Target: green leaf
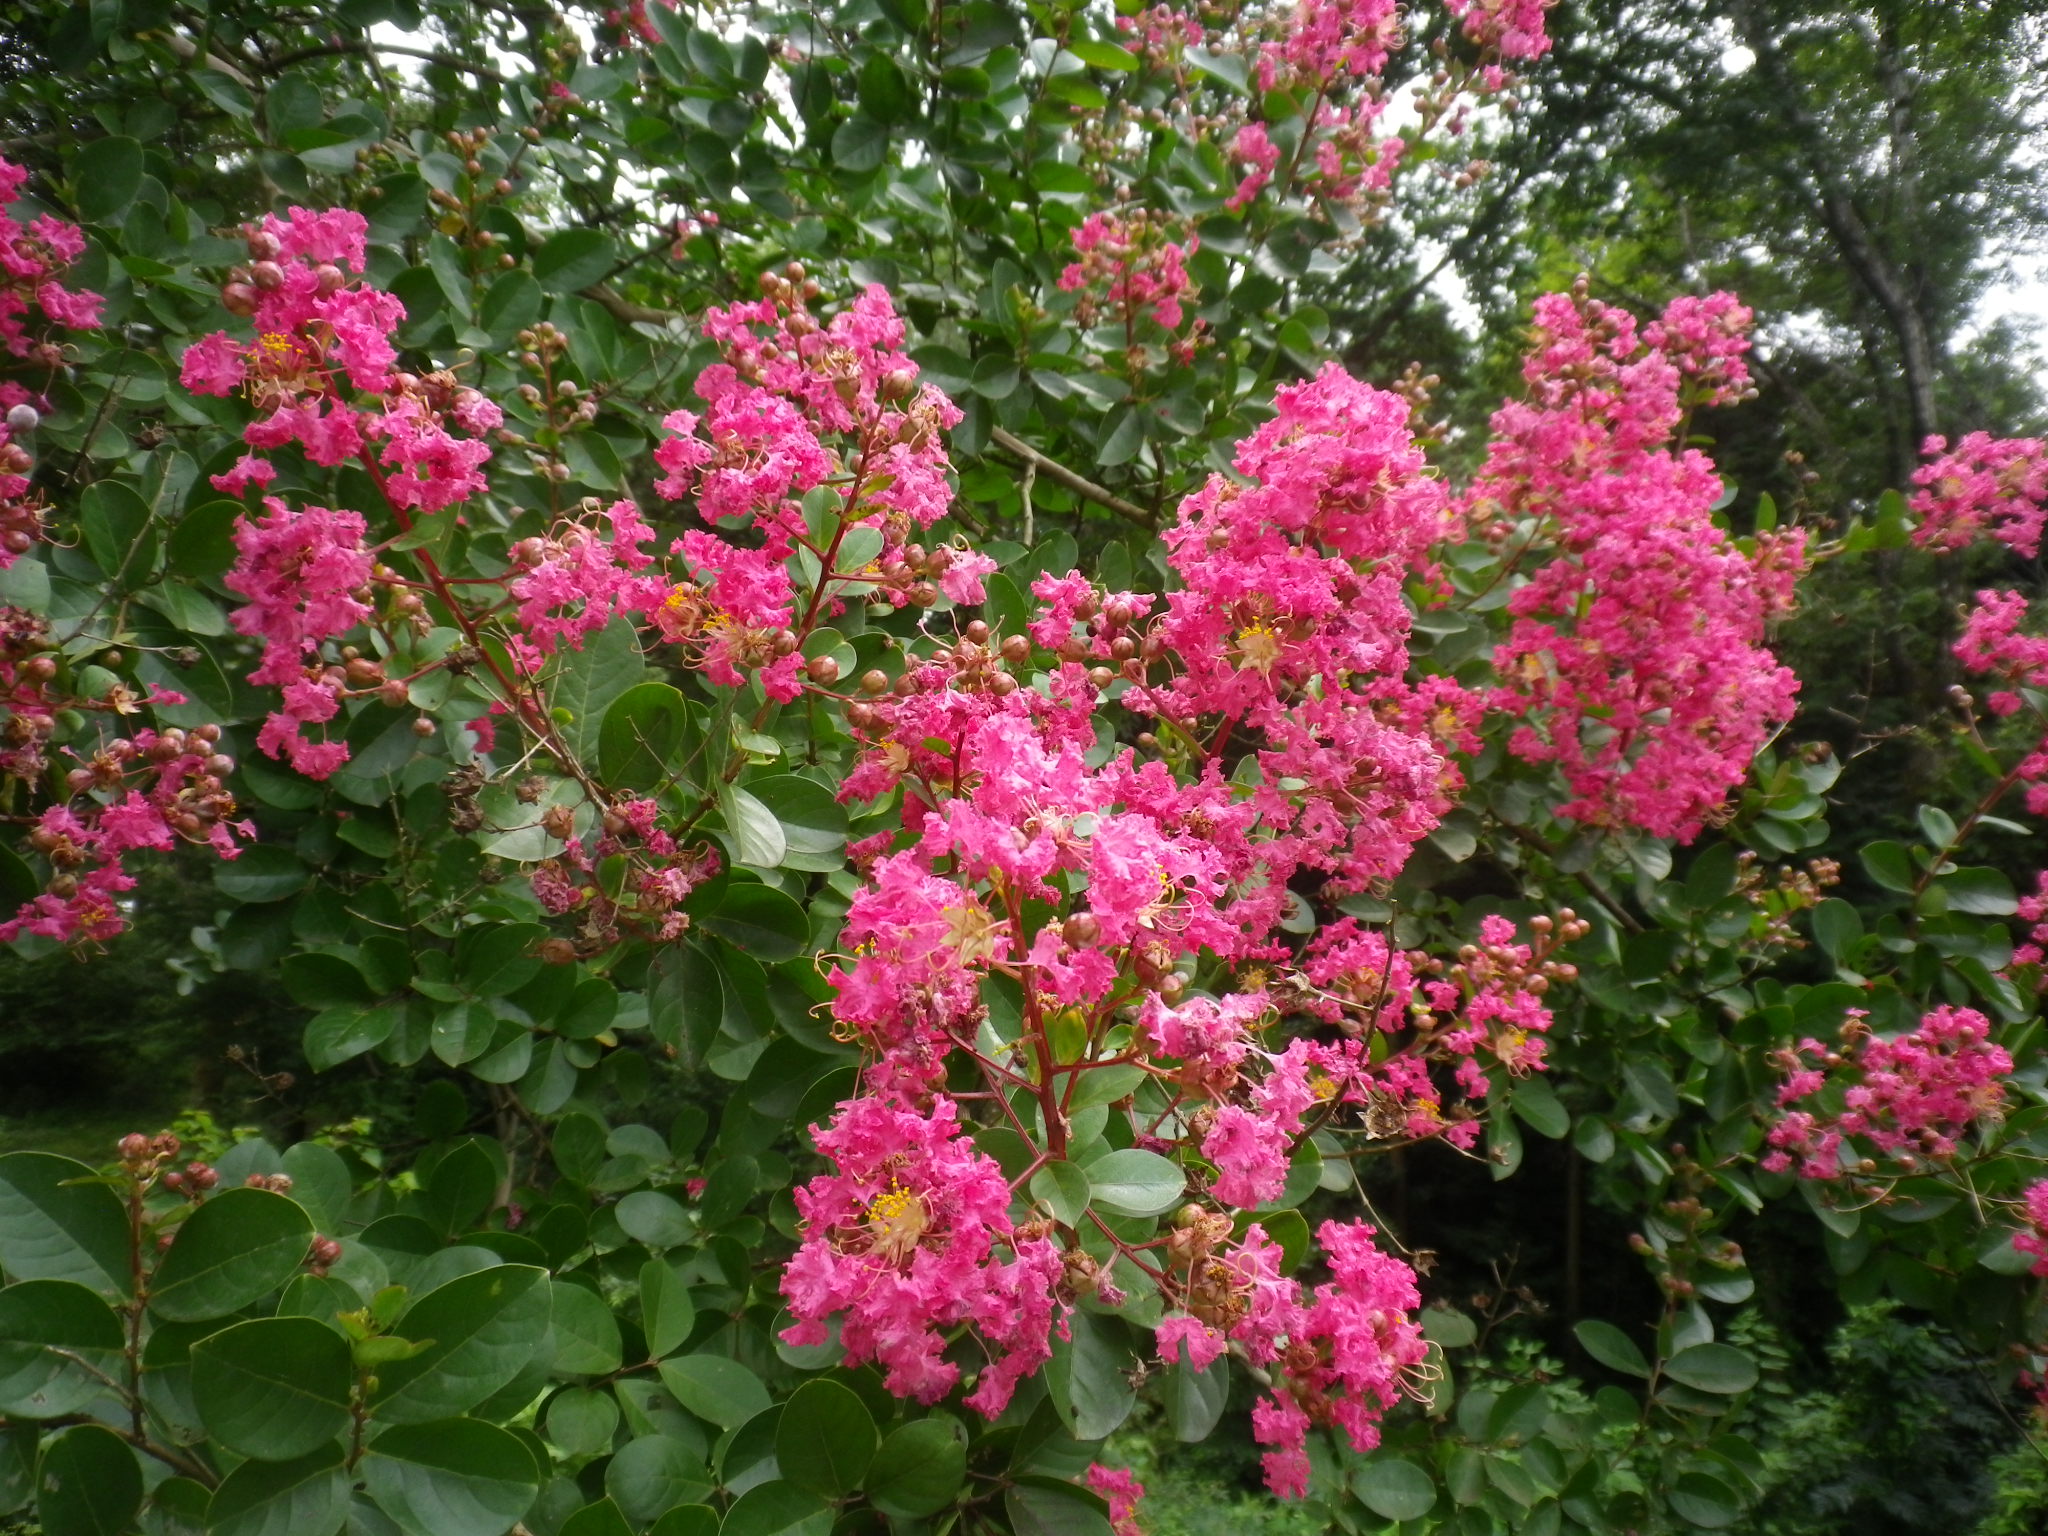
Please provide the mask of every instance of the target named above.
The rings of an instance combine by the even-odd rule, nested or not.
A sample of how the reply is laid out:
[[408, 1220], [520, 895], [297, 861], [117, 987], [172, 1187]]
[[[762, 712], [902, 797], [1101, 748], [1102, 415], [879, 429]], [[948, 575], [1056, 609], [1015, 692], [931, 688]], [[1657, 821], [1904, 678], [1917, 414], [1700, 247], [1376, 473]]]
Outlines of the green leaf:
[[1185, 1172], [1176, 1164], [1157, 1153], [1134, 1148], [1113, 1151], [1087, 1165], [1086, 1173], [1093, 1190], [1093, 1203], [1116, 1213], [1137, 1217], [1156, 1216], [1171, 1209], [1183, 1200], [1186, 1184]]
[[1894, 841], [1884, 840], [1865, 845], [1860, 851], [1860, 857], [1866, 872], [1877, 885], [1892, 891], [1910, 895], [1915, 886], [1916, 880], [1912, 858], [1904, 846]]
[[343, 1468], [343, 1449], [331, 1443], [292, 1460], [250, 1460], [235, 1468], [214, 1493], [207, 1513], [208, 1536], [330, 1536], [339, 1529], [349, 1502], [349, 1483]]
[[103, 1293], [126, 1294], [130, 1287], [130, 1238], [127, 1216], [119, 1196], [89, 1167], [72, 1159], [39, 1152], [19, 1152], [0, 1156], [0, 1270], [14, 1280], [48, 1279], [73, 1281]]
[[1741, 1512], [1742, 1500], [1726, 1484], [1700, 1471], [1680, 1474], [1671, 1487], [1667, 1496], [1672, 1512], [1691, 1525], [1708, 1529], [1719, 1529], [1732, 1525]]
[[1571, 1130], [1571, 1118], [1547, 1080], [1532, 1076], [1516, 1082], [1513, 1086], [1511, 1103], [1515, 1114], [1541, 1135], [1552, 1140], [1562, 1140]]
[[617, 1370], [622, 1362], [621, 1333], [616, 1316], [600, 1295], [585, 1286], [563, 1281], [553, 1282], [552, 1322], [555, 1344], [553, 1371], [557, 1374], [580, 1375], [603, 1375]]
[[288, 849], [267, 845], [259, 845], [243, 850], [235, 860], [221, 863], [213, 871], [213, 884], [222, 894], [242, 903], [266, 903], [280, 901], [296, 894], [306, 886], [309, 873], [304, 864]]
[[1575, 1325], [1574, 1333], [1580, 1344], [1592, 1358], [1616, 1371], [1646, 1379], [1651, 1375], [1650, 1367], [1641, 1350], [1620, 1328], [1598, 1319], [1585, 1319]]
[[498, 346], [509, 345], [518, 331], [531, 325], [540, 318], [543, 301], [543, 292], [540, 284], [533, 275], [523, 270], [515, 269], [503, 273], [492, 284], [478, 308], [478, 322]]
[[628, 689], [613, 700], [604, 713], [599, 734], [599, 771], [604, 782], [612, 787], [649, 789], [680, 775], [685, 744], [690, 738], [690, 705], [681, 693], [666, 682], [643, 682]]
[[834, 1512], [818, 1495], [787, 1481], [768, 1481], [746, 1491], [731, 1505], [720, 1528], [720, 1536], [827, 1536], [833, 1527]]
[[717, 1536], [720, 1529], [720, 1517], [717, 1511], [704, 1504], [686, 1504], [671, 1509], [656, 1522], [649, 1532], [649, 1536]]
[[716, 908], [696, 918], [697, 926], [723, 939], [763, 964], [776, 964], [798, 957], [809, 940], [809, 924], [803, 910], [792, 898], [768, 887], [736, 881], [727, 886]]
[[55, 1418], [74, 1413], [105, 1393], [104, 1383], [94, 1374], [115, 1375], [124, 1338], [121, 1322], [107, 1302], [94, 1290], [70, 1280], [37, 1278], [0, 1289], [0, 1415], [29, 1419]]
[[1130, 1377], [1136, 1361], [1125, 1325], [1118, 1319], [1076, 1310], [1070, 1317], [1069, 1338], [1053, 1340], [1053, 1355], [1047, 1366], [1047, 1380], [1056, 1408], [1077, 1439], [1091, 1441], [1103, 1439], [1121, 1425], [1135, 1405], [1136, 1393]]
[[695, 1308], [687, 1286], [666, 1261], [656, 1259], [643, 1266], [640, 1274], [641, 1322], [651, 1359], [659, 1359], [672, 1353], [686, 1342], [695, 1325]]
[[617, 616], [605, 628], [585, 637], [582, 649], [558, 653], [543, 674], [543, 689], [553, 712], [563, 718], [559, 730], [570, 750], [585, 761], [600, 753], [602, 721], [612, 702], [647, 677], [633, 624]]
[[294, 1200], [266, 1190], [240, 1187], [214, 1195], [181, 1224], [151, 1283], [150, 1309], [169, 1321], [198, 1321], [227, 1316], [283, 1285], [297, 1272], [306, 1257], [314, 1233], [310, 1217]]
[[878, 168], [886, 157], [889, 141], [888, 127], [863, 114], [856, 114], [839, 125], [833, 134], [831, 142], [832, 159], [840, 169], [857, 174], [870, 172]]
[[1020, 1479], [1005, 1490], [1004, 1506], [1012, 1536], [1109, 1536], [1110, 1529], [1101, 1500], [1070, 1483], [1047, 1477]]
[[1116, 71], [1127, 71], [1135, 69], [1138, 61], [1135, 55], [1118, 45], [1111, 42], [1088, 39], [1079, 39], [1068, 42], [1068, 50], [1092, 68]]
[[1839, 963], [1864, 933], [1864, 925], [1860, 913], [1847, 901], [1833, 897], [1822, 900], [1814, 909], [1811, 920], [1813, 934], [1824, 953]]
[[609, 235], [600, 230], [588, 228], [572, 228], [553, 235], [534, 254], [532, 265], [533, 274], [543, 292], [557, 295], [575, 292], [604, 280], [617, 262], [616, 248]]
[[1664, 1373], [1675, 1381], [1698, 1390], [1719, 1394], [1738, 1394], [1755, 1386], [1759, 1373], [1754, 1360], [1742, 1350], [1726, 1344], [1706, 1343], [1694, 1345], [1679, 1352], [1664, 1363]]
[[463, 1413], [509, 1383], [536, 1353], [549, 1328], [552, 1298], [546, 1270], [526, 1265], [496, 1265], [447, 1282], [415, 1301], [398, 1322], [396, 1333], [403, 1338], [430, 1345], [423, 1353], [381, 1367], [374, 1409], [379, 1421], [397, 1424], [422, 1423]]
[[1056, 1221], [1070, 1228], [1076, 1226], [1087, 1209], [1092, 1191], [1088, 1174], [1078, 1165], [1063, 1160], [1047, 1164], [1032, 1175], [1029, 1186], [1032, 1197], [1050, 1211]]
[[1361, 1502], [1384, 1519], [1402, 1521], [1422, 1518], [1436, 1505], [1437, 1487], [1428, 1474], [1412, 1462], [1382, 1451], [1367, 1458], [1353, 1475], [1352, 1485]]
[[147, 579], [155, 562], [155, 537], [151, 530], [151, 512], [147, 503], [129, 486], [117, 480], [103, 480], [90, 485], [80, 497], [80, 526], [87, 548], [104, 575], [128, 589]]
[[784, 1477], [798, 1487], [827, 1498], [839, 1499], [859, 1488], [876, 1453], [878, 1438], [872, 1415], [857, 1395], [836, 1381], [817, 1379], [806, 1382], [787, 1400], [776, 1428], [776, 1455]]
[[747, 790], [731, 784], [721, 784], [719, 791], [719, 802], [734, 863], [770, 870], [781, 864], [787, 851], [787, 844], [780, 824], [772, 811]]
[[965, 1449], [948, 1422], [920, 1418], [899, 1427], [884, 1440], [869, 1469], [865, 1486], [870, 1503], [885, 1514], [897, 1519], [918, 1519], [935, 1514], [953, 1502], [962, 1487], [966, 1470]]
[[617, 1214], [621, 1229], [630, 1237], [656, 1250], [674, 1248], [688, 1241], [694, 1235], [695, 1225], [688, 1213], [673, 1197], [656, 1191], [641, 1190], [627, 1195], [618, 1203]]
[[36, 1510], [45, 1536], [128, 1536], [143, 1498], [143, 1480], [135, 1451], [110, 1430], [96, 1423], [68, 1429], [44, 1443], [38, 1465]]
[[112, 223], [123, 214], [139, 193], [144, 173], [143, 146], [134, 138], [116, 135], [97, 139], [84, 146], [70, 165], [76, 205], [81, 220], [90, 223]]
[[411, 1536], [500, 1536], [529, 1509], [538, 1488], [540, 1472], [525, 1444], [510, 1432], [477, 1420], [455, 1419], [390, 1428], [373, 1440], [359, 1470], [376, 1505]]
[[798, 774], [783, 774], [749, 781], [746, 788], [778, 822], [786, 847], [780, 863], [783, 868], [830, 873], [843, 867], [848, 815], [829, 787]]
[[734, 1428], [770, 1406], [771, 1400], [758, 1375], [738, 1361], [716, 1355], [689, 1355], [662, 1360], [659, 1370], [661, 1380], [685, 1410], [723, 1428]]
[[374, 999], [375, 993], [361, 971], [350, 961], [339, 955], [309, 952], [285, 956], [280, 966], [282, 983], [293, 1001], [310, 1010], [334, 1008], [366, 1008]]
[[254, 115], [254, 101], [248, 90], [232, 77], [214, 69], [199, 69], [188, 73], [192, 83], [216, 106], [233, 117], [248, 118]]
[[677, 1505], [702, 1502], [712, 1492], [712, 1481], [702, 1461], [680, 1438], [658, 1434], [634, 1439], [613, 1456], [606, 1468], [604, 1482], [606, 1491], [635, 1525], [644, 1525]]
[[545, 1420], [547, 1438], [556, 1449], [573, 1458], [594, 1455], [611, 1447], [622, 1414], [612, 1392], [601, 1388], [571, 1387], [558, 1392], [548, 1403]]
[[1186, 1444], [1206, 1440], [1221, 1418], [1229, 1393], [1229, 1368], [1227, 1359], [1217, 1358], [1199, 1372], [1191, 1366], [1183, 1353], [1168, 1369], [1164, 1395], [1167, 1418], [1176, 1438]]
[[309, 1318], [274, 1317], [240, 1323], [199, 1341], [191, 1350], [193, 1398], [208, 1432], [239, 1455], [265, 1461], [288, 1462], [310, 1455], [348, 1426], [352, 1362], [348, 1343], [336, 1330]]
[[2017, 909], [2017, 899], [2010, 881], [2001, 871], [1987, 867], [1965, 867], [1939, 877], [1936, 883], [1946, 895], [1949, 910], [1983, 916], [2011, 916]]
[[635, 1536], [634, 1526], [628, 1521], [616, 1502], [607, 1497], [577, 1511], [563, 1522], [556, 1536]]
[[325, 1009], [308, 1022], [302, 1041], [309, 1064], [317, 1071], [325, 1071], [377, 1047], [389, 1039], [407, 1013], [405, 1003], [390, 1003], [374, 1007], [348, 1006]]

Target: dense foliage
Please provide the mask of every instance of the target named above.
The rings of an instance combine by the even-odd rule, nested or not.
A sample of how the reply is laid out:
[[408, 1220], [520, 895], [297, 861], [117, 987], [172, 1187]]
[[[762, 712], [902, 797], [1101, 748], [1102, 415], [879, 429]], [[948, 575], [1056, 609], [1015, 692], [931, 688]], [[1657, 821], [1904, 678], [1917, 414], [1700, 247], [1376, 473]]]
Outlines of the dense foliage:
[[[1511, 395], [1486, 421], [1432, 421], [1433, 373], [1377, 369], [1424, 240], [1498, 241], [1489, 190], [1557, 121], [1517, 111], [1554, 51], [1543, 0], [1330, 0], [1206, 9], [978, 3], [574, 9], [354, 0], [324, 9], [100, 0], [26, 7], [6, 83], [0, 273], [0, 924], [25, 1016], [75, 1028], [93, 975], [178, 977], [145, 1070], [241, 1071], [264, 1096], [271, 1135], [226, 1135], [204, 1114], [103, 1147], [0, 1155], [0, 1501], [56, 1536], [213, 1530], [234, 1536], [1135, 1531], [1162, 1444], [1254, 1445], [1262, 1485], [1317, 1529], [1543, 1533], [1818, 1528], [1872, 1500], [1853, 1455], [1801, 1486], [1785, 1448], [1865, 1434], [1895, 1370], [1957, 1445], [2011, 1451], [2048, 1356], [2048, 1061], [2039, 1034], [2048, 895], [2025, 851], [2048, 807], [2048, 644], [2028, 607], [2048, 503], [2043, 443], [1973, 430], [1779, 504], [1717, 468], [1713, 432], [1763, 412], [1745, 303], [1667, 272], [1653, 303], [1578, 280], [1530, 301]], [[1806, 716], [1789, 654], [1813, 583], [1909, 559], [1983, 580], [1949, 647], [1948, 803], [1851, 850], [1827, 819], [1859, 766]], [[1843, 1317], [1830, 1393], [1792, 1395], [1785, 1327]], [[1912, 1491], [1919, 1521], [1988, 1507], [1981, 1464]], [[1919, 433], [1943, 405], [1923, 380], [1887, 408]], [[2041, 1489], [2015, 1464], [1998, 1495], [2024, 1521]]]

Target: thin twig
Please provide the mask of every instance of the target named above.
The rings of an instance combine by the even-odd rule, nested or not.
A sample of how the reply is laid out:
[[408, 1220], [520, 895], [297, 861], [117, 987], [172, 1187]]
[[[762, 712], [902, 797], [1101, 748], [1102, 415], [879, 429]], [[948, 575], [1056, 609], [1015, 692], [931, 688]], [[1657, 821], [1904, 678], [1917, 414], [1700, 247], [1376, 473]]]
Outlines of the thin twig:
[[1103, 506], [1149, 530], [1156, 527], [1154, 518], [1143, 509], [1054, 460], [1001, 427], [996, 427], [990, 434], [993, 442], [1037, 471], [1086, 499]]

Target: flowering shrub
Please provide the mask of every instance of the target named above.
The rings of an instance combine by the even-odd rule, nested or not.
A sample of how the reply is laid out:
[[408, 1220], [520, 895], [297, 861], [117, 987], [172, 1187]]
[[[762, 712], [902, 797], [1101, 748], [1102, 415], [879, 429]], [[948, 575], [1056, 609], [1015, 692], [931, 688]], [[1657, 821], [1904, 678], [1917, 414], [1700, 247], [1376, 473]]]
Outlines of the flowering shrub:
[[[305, 1019], [306, 1064], [429, 1081], [413, 1137], [247, 1141], [197, 1164], [163, 1138], [129, 1137], [105, 1173], [41, 1152], [0, 1156], [0, 1493], [30, 1487], [54, 1536], [186, 1522], [247, 1536], [396, 1527], [410, 1535], [824, 1530], [840, 1520], [1129, 1533], [1144, 1513], [1114, 1439], [1147, 1393], [1185, 1440], [1216, 1429], [1238, 1373], [1269, 1488], [1349, 1528], [1477, 1513], [1515, 1530], [1730, 1525], [1755, 1488], [1717, 1414], [1757, 1379], [1716, 1323], [1752, 1292], [1731, 1222], [1797, 1200], [1933, 1307], [1968, 1303], [1958, 1267], [2016, 1284], [2040, 1253], [2038, 1049], [2027, 1035], [2040, 903], [1954, 855], [2039, 762], [1977, 741], [1998, 783], [1960, 823], [1925, 807], [1926, 846], [1871, 845], [1861, 873], [1898, 900], [1866, 926], [1821, 847], [1837, 761], [1816, 744], [1773, 752], [1798, 690], [1770, 647], [1808, 564], [1856, 541], [1732, 516], [1702, 430], [1750, 397], [1748, 312], [1728, 293], [1673, 299], [1652, 319], [1575, 290], [1538, 298], [1522, 378], [1460, 484], [1417, 407], [1326, 356], [1328, 274], [1409, 174], [1483, 138], [1511, 66], [1542, 67], [1544, 5], [1465, 0], [1423, 15], [1352, 3], [1072, 15], [1044, 38], [896, 7], [834, 39], [707, 30], [665, 3], [613, 11], [599, 56], [556, 36], [470, 126], [400, 133], [352, 95], [298, 127], [284, 83], [247, 122], [284, 197], [159, 259], [182, 167], [111, 132], [99, 177], [41, 178], [80, 215], [7, 220], [0, 637], [0, 939], [54, 965], [119, 941], [141, 856], [204, 847], [192, 966], [275, 974]], [[1643, 1395], [1503, 1375], [1458, 1292], [1375, 1202], [1394, 1154], [1517, 1176], [1528, 1131], [1601, 1170], [1663, 1297], [1646, 1328], [1580, 1320], [1583, 1360]], [[2024, 529], [2026, 448], [1969, 439], [1922, 486], [1928, 543]], [[686, 189], [639, 257], [562, 211], [672, 119]], [[2019, 595], [1986, 592], [1956, 652], [2000, 718], [2037, 707], [2042, 668]], [[933, 213], [951, 199], [1001, 220], [1000, 258]]]

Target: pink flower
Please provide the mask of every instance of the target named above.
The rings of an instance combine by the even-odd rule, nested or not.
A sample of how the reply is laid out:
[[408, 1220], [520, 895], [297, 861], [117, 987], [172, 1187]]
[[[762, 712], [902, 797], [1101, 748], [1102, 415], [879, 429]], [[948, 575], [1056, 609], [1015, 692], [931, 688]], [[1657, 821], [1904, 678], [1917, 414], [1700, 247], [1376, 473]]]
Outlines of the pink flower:
[[1093, 1462], [1087, 1470], [1086, 1477], [1089, 1488], [1106, 1501], [1113, 1536], [1144, 1536], [1136, 1518], [1139, 1504], [1144, 1495], [1144, 1488], [1128, 1469], [1113, 1469]]
[[1916, 490], [1910, 505], [1922, 521], [1913, 536], [1916, 543], [1945, 551], [1963, 548], [1985, 532], [2030, 559], [2039, 553], [2048, 518], [2048, 443], [2040, 439], [1998, 440], [1980, 431], [1964, 436], [1952, 449], [1943, 437], [1929, 438], [1922, 452], [1931, 461], [1913, 474]]
[[1532, 400], [1501, 408], [1487, 465], [1464, 498], [1465, 512], [1491, 539], [1505, 539], [1509, 517], [1542, 519], [1554, 553], [1509, 600], [1514, 622], [1494, 658], [1503, 680], [1493, 702], [1523, 718], [1508, 747], [1526, 762], [1558, 764], [1574, 795], [1560, 814], [1597, 825], [1628, 825], [1689, 841], [1746, 773], [1758, 748], [1790, 714], [1798, 683], [1764, 646], [1766, 623], [1788, 605], [1803, 546], [1771, 542], [1746, 558], [1712, 522], [1722, 483], [1703, 454], [1670, 443], [1687, 399], [1703, 404], [1732, 398], [1748, 386], [1741, 358], [1748, 313], [1726, 295], [1675, 302], [1639, 337], [1633, 316], [1598, 303], [1552, 294], [1537, 302], [1535, 341], [1524, 368]]
[[1465, 35], [1486, 50], [1508, 60], [1531, 61], [1547, 53], [1552, 45], [1546, 33], [1546, 13], [1554, 0], [1445, 0], [1451, 15], [1462, 22]]
[[834, 1171], [819, 1175], [795, 1193], [804, 1240], [782, 1276], [782, 1290], [798, 1322], [782, 1335], [793, 1344], [822, 1343], [826, 1317], [840, 1316], [840, 1340], [851, 1363], [873, 1362], [884, 1370], [889, 1390], [931, 1404], [956, 1386], [962, 1369], [943, 1357], [949, 1330], [965, 1325], [990, 1352], [968, 1404], [990, 1418], [1002, 1412], [1020, 1379], [1048, 1358], [1060, 1258], [1047, 1240], [1015, 1236], [1008, 1213], [1010, 1191], [998, 1165], [961, 1137], [955, 1106], [941, 1097], [926, 1115], [869, 1096], [842, 1104], [832, 1125], [812, 1132]]

